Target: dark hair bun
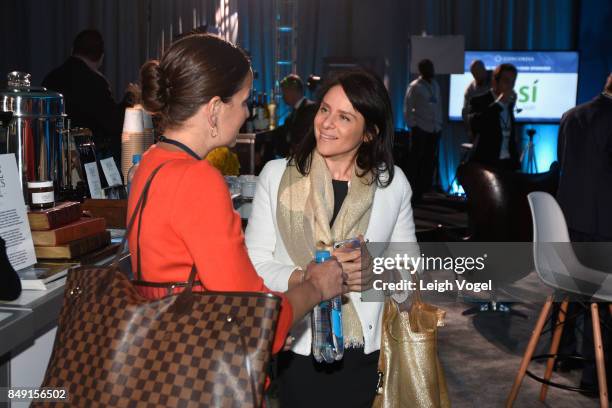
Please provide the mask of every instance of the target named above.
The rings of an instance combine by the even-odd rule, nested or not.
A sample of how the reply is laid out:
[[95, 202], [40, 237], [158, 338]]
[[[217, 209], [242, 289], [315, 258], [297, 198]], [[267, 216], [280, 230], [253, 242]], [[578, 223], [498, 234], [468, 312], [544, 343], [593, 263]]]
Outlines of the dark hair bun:
[[193, 116], [202, 105], [207, 103], [217, 95], [224, 103], [228, 103], [232, 96], [241, 89], [250, 70], [249, 60], [239, 48], [217, 36], [206, 34], [192, 34], [173, 42], [160, 60], [146, 62], [141, 69], [141, 77], [142, 97], [144, 108], [158, 117], [160, 127], [164, 129], [172, 128], [177, 129], [189, 118]]
[[142, 92], [142, 102], [145, 110], [153, 114], [158, 114], [162, 112], [166, 104], [165, 101], [165, 90], [162, 84], [163, 79], [162, 79], [158, 60], [149, 60], [141, 68], [140, 73], [140, 77]]

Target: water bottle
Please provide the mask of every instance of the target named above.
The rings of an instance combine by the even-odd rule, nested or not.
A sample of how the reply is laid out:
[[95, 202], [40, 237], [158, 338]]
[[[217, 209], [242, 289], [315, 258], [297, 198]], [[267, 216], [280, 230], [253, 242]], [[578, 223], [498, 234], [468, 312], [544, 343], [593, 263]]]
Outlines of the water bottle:
[[[312, 342], [312, 348], [313, 356], [318, 363], [324, 362], [329, 363], [342, 359], [344, 347], [342, 328], [341, 295], [332, 299], [324, 301], [315, 306], [312, 313], [312, 331], [313, 335]], [[322, 263], [332, 256], [329, 251], [317, 251], [315, 257], [316, 263]]]
[[141, 160], [141, 154], [134, 154], [132, 158], [132, 165], [129, 169], [127, 175], [127, 188], [128, 196], [130, 192], [130, 188], [132, 180], [138, 168], [140, 160]]

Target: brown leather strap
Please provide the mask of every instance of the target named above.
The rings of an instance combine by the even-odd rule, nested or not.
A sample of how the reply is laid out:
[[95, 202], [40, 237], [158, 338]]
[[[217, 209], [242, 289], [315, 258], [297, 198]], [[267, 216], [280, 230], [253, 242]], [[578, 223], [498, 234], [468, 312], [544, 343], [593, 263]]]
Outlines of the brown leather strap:
[[142, 201], [142, 205], [139, 212], [138, 219], [138, 225], [136, 239], [136, 261], [137, 265], [136, 272], [136, 276], [137, 280], [142, 280], [141, 256], [140, 245], [140, 237], [142, 222], [142, 216], [144, 212], [146, 205], [148, 197], [148, 188]]
[[[120, 246], [121, 250], [123, 248], [126, 241], [135, 221], [136, 216], [138, 215], [138, 224], [136, 240], [136, 278], [138, 281], [142, 281], [141, 255], [140, 246], [140, 236], [142, 221], [142, 215], [145, 209], [147, 203], [150, 186], [154, 178], [158, 172], [169, 161], [167, 161], [156, 167], [147, 180], [127, 227], [125, 235]], [[186, 290], [192, 293], [192, 291], [197, 273], [196, 265], [194, 264], [187, 283]], [[174, 284], [172, 283], [168, 283], [168, 287]]]
[[111, 267], [118, 268], [118, 264], [121, 257], [123, 255], [126, 253], [125, 249], [125, 245], [127, 241], [129, 234], [133, 227], [136, 217], [139, 213], [148, 194], [149, 188], [153, 179], [161, 168], [169, 162], [164, 162], [157, 167], [153, 171], [147, 180], [140, 196], [136, 205], [133, 213], [128, 223], [125, 234], [118, 249], [114, 259], [111, 264]]
[[[192, 267], [192, 269], [189, 277], [188, 284], [186, 290], [190, 292], [192, 292], [193, 287], [194, 285], [195, 279], [197, 275], [197, 269], [195, 265], [195, 263]], [[200, 285], [201, 285], [205, 288], [201, 282], [200, 281]]]

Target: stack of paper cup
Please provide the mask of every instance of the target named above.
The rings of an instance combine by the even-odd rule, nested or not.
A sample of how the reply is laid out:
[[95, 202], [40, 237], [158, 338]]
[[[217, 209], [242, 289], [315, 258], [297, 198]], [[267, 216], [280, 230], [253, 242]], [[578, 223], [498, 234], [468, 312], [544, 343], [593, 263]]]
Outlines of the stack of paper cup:
[[142, 154], [146, 148], [145, 145], [146, 140], [144, 132], [143, 110], [139, 108], [126, 108], [123, 127], [122, 138], [122, 172], [124, 180], [127, 180], [127, 174], [129, 169], [132, 165], [132, 158], [134, 154]]

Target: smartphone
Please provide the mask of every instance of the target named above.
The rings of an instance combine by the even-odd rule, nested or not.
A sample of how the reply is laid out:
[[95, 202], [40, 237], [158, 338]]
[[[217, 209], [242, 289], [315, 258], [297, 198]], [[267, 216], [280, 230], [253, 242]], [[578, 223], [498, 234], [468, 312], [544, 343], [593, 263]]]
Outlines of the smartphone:
[[348, 248], [355, 249], [360, 248], [361, 243], [358, 238], [352, 238], [350, 239], [344, 240], [336, 242], [333, 244], [334, 249], [344, 248]]

